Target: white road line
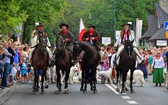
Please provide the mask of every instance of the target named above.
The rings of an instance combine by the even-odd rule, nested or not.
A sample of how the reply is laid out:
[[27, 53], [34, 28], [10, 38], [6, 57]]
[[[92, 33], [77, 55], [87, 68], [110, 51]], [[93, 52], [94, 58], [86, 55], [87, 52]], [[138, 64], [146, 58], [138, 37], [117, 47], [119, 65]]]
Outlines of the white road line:
[[126, 101], [130, 104], [139, 104], [135, 101]]
[[127, 99], [131, 99], [131, 97], [127, 96], [121, 96], [122, 98], [126, 100]]
[[105, 84], [108, 88], [112, 90], [115, 94], [119, 94], [120, 93], [116, 91], [113, 87], [108, 84]]

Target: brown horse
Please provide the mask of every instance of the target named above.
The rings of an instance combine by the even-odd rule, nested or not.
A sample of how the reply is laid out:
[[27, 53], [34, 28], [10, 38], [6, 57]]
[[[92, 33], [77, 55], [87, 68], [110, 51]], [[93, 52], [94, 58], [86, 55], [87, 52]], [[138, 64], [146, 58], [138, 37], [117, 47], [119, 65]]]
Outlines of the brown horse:
[[57, 85], [56, 83], [57, 88], [55, 92], [55, 94], [59, 94], [59, 91], [61, 91], [61, 82], [60, 75], [61, 77], [60, 72], [61, 69], [63, 73], [64, 72], [66, 73], [65, 76], [65, 85], [64, 89], [65, 87], [65, 92], [63, 93], [67, 94], [69, 93], [68, 86], [68, 82], [70, 70], [71, 65], [72, 67], [71, 59], [71, 55], [70, 51], [69, 51], [65, 48], [66, 44], [66, 42], [61, 36], [57, 36], [56, 47], [55, 58], [56, 56], [55, 60], [56, 59], [55, 61], [56, 67], [57, 81]]
[[44, 84], [43, 86], [45, 76], [46, 76], [47, 67], [49, 66], [49, 57], [48, 53], [46, 49], [47, 44], [47, 40], [46, 36], [42, 35], [39, 31], [39, 42], [40, 42], [37, 46], [37, 47], [34, 52], [32, 58], [32, 64], [31, 62], [33, 69], [34, 67], [34, 77], [35, 75], [34, 81], [34, 85], [32, 94], [36, 94], [34, 93], [38, 92], [38, 79], [39, 81], [38, 70], [42, 69], [40, 70], [42, 70], [41, 86], [41, 94], [44, 94]]
[[118, 84], [119, 85], [118, 83], [119, 77], [122, 77], [122, 86], [121, 93], [125, 93], [125, 83], [127, 75], [127, 72], [130, 70], [131, 71], [130, 76], [130, 90], [131, 88], [130, 92], [132, 93], [136, 92], [133, 90], [132, 82], [133, 78], [133, 73], [135, 69], [136, 61], [136, 55], [134, 51], [133, 50], [133, 46], [132, 44], [134, 40], [133, 41], [127, 40], [124, 44], [124, 49], [122, 53], [120, 55], [120, 59], [119, 64], [120, 65], [116, 66], [117, 76], [117, 89], [119, 92], [119, 88]]
[[[100, 56], [100, 55], [93, 45], [92, 45], [88, 42], [84, 42], [84, 41], [82, 42], [77, 42], [79, 43], [75, 46], [74, 47], [74, 54], [77, 53], [79, 54], [81, 51], [84, 51], [84, 53], [82, 57], [81, 65], [82, 71], [82, 79], [80, 91], [84, 91], [82, 92], [85, 93], [87, 92], [87, 83], [90, 82], [91, 90], [94, 92], [92, 93], [97, 93], [96, 84], [96, 70], [98, 65], [99, 65], [101, 57]], [[90, 77], [90, 81], [89, 79]]]

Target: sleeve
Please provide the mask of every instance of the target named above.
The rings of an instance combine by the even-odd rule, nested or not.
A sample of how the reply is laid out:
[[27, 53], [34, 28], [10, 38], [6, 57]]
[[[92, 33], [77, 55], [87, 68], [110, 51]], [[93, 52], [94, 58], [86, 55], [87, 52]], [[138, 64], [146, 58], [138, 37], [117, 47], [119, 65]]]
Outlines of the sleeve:
[[96, 33], [95, 40], [98, 41], [101, 37], [99, 33], [97, 31]]
[[3, 50], [5, 51], [5, 55], [8, 56], [10, 54], [7, 49]]
[[153, 58], [152, 66], [154, 66], [155, 62], [155, 58]]
[[115, 54], [113, 54], [111, 60], [111, 64], [110, 65], [113, 69], [114, 63], [113, 63], [115, 59]]
[[161, 61], [163, 69], [165, 66], [165, 65], [163, 57], [162, 58], [161, 60], [163, 61]]
[[67, 42], [72, 42], [74, 40], [74, 36], [70, 31], [69, 34], [69, 38]]
[[14, 57], [15, 53], [14, 50], [11, 48], [10, 47], [10, 52]]
[[121, 39], [122, 38], [118, 37], [116, 43], [115, 42], [114, 47], [116, 47], [121, 44]]
[[87, 36], [86, 33], [86, 31], [82, 37], [82, 41], [86, 41]]
[[133, 45], [134, 46], [136, 46], [135, 36], [134, 35], [134, 31], [131, 30], [131, 35], [129, 36], [132, 36], [128, 39], [132, 40], [130, 41], [134, 40]]

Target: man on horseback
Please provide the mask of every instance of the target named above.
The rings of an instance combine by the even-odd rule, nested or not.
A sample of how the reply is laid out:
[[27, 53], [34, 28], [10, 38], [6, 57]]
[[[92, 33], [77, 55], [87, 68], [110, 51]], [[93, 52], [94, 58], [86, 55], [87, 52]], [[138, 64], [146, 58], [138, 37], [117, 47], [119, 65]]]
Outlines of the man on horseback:
[[[58, 41], [60, 35], [64, 40], [66, 42], [66, 46], [65, 46], [68, 51], [70, 51], [70, 52], [72, 55], [72, 64], [73, 62], [73, 45], [74, 35], [68, 30], [69, 26], [68, 25], [63, 23], [63, 24], [60, 25], [61, 31], [58, 33], [56, 37], [58, 38], [56, 38]], [[56, 51], [56, 53], [57, 53], [57, 52]]]
[[51, 45], [50, 44], [47, 33], [45, 31], [43, 26], [45, 26], [41, 23], [39, 23], [37, 27], [37, 30], [33, 31], [32, 37], [33, 38], [31, 39], [36, 38], [36, 44], [35, 42], [31, 48], [29, 58], [30, 61], [32, 57], [32, 55], [34, 51], [37, 47], [37, 45], [41, 42], [39, 41], [40, 37], [45, 36], [46, 36], [46, 39], [44, 40], [47, 40], [47, 44], [46, 49], [49, 55], [50, 59], [52, 59], [52, 56], [49, 48], [47, 47]]
[[[114, 46], [117, 47], [118, 45], [118, 50], [116, 54], [116, 58], [115, 62], [118, 66], [119, 64], [120, 55], [124, 48], [124, 45], [122, 44], [126, 43], [124, 42], [128, 40], [133, 41], [134, 39], [134, 32], [133, 31], [129, 29], [129, 26], [132, 24], [128, 22], [123, 24], [124, 28], [121, 32], [120, 36], [117, 40]], [[137, 48], [134, 47], [133, 49], [136, 54], [136, 58], [139, 64], [141, 64], [143, 62], [142, 59], [141, 59], [138, 51]], [[133, 43], [133, 46], [136, 46], [135, 40]]]
[[96, 31], [95, 30], [95, 26], [91, 24], [90, 24], [86, 27], [88, 27], [88, 31], [84, 33], [83, 37], [82, 38], [83, 41], [85, 41], [89, 42], [95, 47], [98, 52], [101, 50], [99, 45], [98, 42], [100, 38], [100, 34]]

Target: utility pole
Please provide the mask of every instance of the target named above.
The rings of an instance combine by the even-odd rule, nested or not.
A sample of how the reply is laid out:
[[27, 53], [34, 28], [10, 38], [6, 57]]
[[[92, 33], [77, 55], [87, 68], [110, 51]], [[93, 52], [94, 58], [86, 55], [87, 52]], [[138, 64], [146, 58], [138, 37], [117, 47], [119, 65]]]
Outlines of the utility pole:
[[114, 0], [113, 4], [114, 10], [113, 19], [114, 17], [114, 42], [115, 44], [116, 36], [116, 0]]

